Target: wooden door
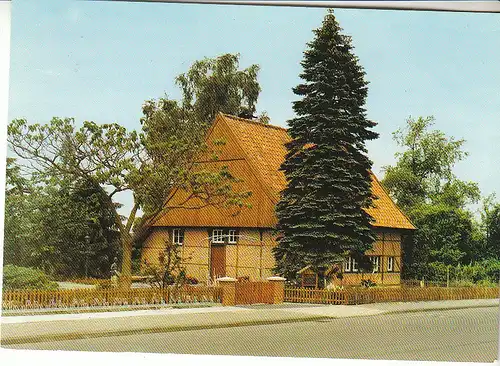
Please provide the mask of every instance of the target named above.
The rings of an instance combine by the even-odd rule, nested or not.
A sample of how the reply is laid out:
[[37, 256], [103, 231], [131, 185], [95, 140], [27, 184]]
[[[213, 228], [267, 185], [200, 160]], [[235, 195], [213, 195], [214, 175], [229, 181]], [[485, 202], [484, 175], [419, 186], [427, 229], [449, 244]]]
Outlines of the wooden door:
[[211, 267], [210, 271], [212, 279], [213, 278], [225, 277], [226, 258], [225, 251], [225, 246], [211, 246], [211, 259], [210, 263]]

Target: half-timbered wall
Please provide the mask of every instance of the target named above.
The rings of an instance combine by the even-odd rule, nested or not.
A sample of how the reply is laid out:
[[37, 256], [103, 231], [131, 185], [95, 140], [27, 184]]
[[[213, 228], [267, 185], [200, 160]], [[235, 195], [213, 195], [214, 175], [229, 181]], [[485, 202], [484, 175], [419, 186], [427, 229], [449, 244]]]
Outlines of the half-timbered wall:
[[[250, 280], [259, 280], [272, 276], [272, 270], [274, 266], [274, 258], [271, 249], [277, 244], [270, 230], [251, 229], [238, 229], [237, 244], [224, 244], [226, 266], [225, 275], [237, 278], [246, 277]], [[207, 281], [210, 271], [210, 246], [211, 228], [184, 228], [184, 244], [179, 247], [182, 255], [182, 263], [186, 270], [188, 275], [194, 277], [200, 281]], [[160, 256], [165, 247], [165, 240], [172, 240], [172, 228], [155, 228], [144, 244], [142, 251], [141, 264], [142, 269], [146, 268], [146, 263], [150, 265], [158, 265]]]
[[[376, 233], [377, 239], [373, 246], [372, 250], [366, 252], [367, 256], [380, 256], [379, 271], [375, 273], [343, 272], [343, 280], [336, 279], [332, 282], [336, 285], [353, 286], [359, 286], [362, 280], [369, 280], [373, 281], [378, 285], [400, 285], [401, 261], [401, 235], [399, 232], [390, 230], [385, 231], [381, 230]], [[389, 256], [393, 258], [393, 267], [392, 271], [388, 269]]]

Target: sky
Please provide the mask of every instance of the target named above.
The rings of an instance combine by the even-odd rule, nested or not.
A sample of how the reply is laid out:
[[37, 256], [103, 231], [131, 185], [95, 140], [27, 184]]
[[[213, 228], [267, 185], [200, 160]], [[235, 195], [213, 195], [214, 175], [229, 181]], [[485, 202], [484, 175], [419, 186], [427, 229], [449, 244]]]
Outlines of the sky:
[[[326, 9], [214, 5], [38, 0], [17, 0], [12, 3], [12, 24], [9, 119], [27, 118], [29, 122], [47, 123], [52, 117], [74, 117], [78, 125], [87, 120], [103, 123], [117, 122], [131, 129], [140, 129], [141, 105], [146, 100], [163, 96], [177, 98], [180, 94], [174, 82], [175, 76], [186, 71], [195, 60], [227, 53], [241, 53], [240, 66], [260, 65], [259, 81], [262, 89], [256, 112], [267, 111], [273, 124], [286, 127], [286, 121], [294, 116], [292, 102], [297, 99], [291, 89], [299, 83], [300, 65], [307, 42], [313, 39], [312, 29], [320, 27]], [[409, 116], [435, 116], [435, 128], [466, 142], [464, 148], [470, 155], [457, 165], [455, 171], [459, 178], [477, 182], [483, 194], [500, 193], [500, 143], [500, 17], [496, 14], [453, 13], [338, 9], [335, 14], [345, 34], [352, 36], [354, 50], [366, 72], [366, 80], [370, 82], [366, 108], [368, 117], [378, 123], [375, 129], [381, 137], [367, 144], [375, 175], [383, 179], [382, 166], [395, 163], [394, 154], [399, 149], [392, 139], [392, 132], [403, 126]], [[123, 214], [130, 208], [131, 196], [122, 193]]]

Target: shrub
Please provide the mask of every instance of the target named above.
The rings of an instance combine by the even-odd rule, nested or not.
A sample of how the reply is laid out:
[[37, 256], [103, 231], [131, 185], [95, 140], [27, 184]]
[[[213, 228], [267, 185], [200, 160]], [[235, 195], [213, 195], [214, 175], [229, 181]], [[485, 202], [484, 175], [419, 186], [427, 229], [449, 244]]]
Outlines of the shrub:
[[96, 286], [96, 289], [101, 290], [109, 289], [114, 288], [113, 284], [111, 280], [102, 280], [104, 281], [99, 281]]
[[361, 283], [361, 287], [368, 288], [377, 286], [376, 285], [376, 283], [374, 281], [367, 279], [369, 280], [362, 280]]
[[443, 263], [437, 262], [433, 262], [428, 264], [427, 265], [427, 276], [425, 276], [426, 281], [427, 280], [434, 281], [440, 281], [442, 282], [447, 280], [447, 269], [448, 267]]
[[459, 281], [450, 282], [450, 286], [453, 287], [474, 287], [474, 282], [466, 280], [457, 280]]
[[58, 288], [58, 284], [50, 280], [50, 278], [43, 272], [37, 269], [26, 267], [21, 267], [13, 265], [7, 265], [3, 267], [3, 289], [6, 290], [29, 289], [52, 290]]
[[497, 287], [498, 285], [498, 283], [490, 281], [491, 280], [482, 280], [477, 282], [477, 286], [482, 287]]
[[195, 285], [199, 283], [199, 281], [195, 278], [190, 276], [186, 276], [185, 281], [186, 284], [191, 285]]
[[436, 262], [425, 264], [426, 282], [430, 282], [437, 281], [446, 284], [448, 271], [449, 271], [449, 278], [451, 286], [469, 286], [471, 283], [477, 285], [481, 283], [487, 285], [488, 283], [497, 284], [500, 279], [500, 260], [494, 259], [489, 259], [467, 265], [447, 266], [444, 263]]
[[493, 282], [498, 283], [500, 280], [500, 260], [491, 259], [481, 262], [480, 264], [484, 269], [486, 273], [489, 280]]

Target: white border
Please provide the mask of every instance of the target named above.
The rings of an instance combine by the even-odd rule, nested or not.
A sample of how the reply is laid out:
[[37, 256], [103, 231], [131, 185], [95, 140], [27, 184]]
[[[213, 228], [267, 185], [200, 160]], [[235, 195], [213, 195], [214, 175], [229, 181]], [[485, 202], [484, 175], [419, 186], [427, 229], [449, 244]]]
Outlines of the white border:
[[[492, 0], [488, 1], [317, 1], [311, 0], [307, 1], [267, 0], [256, 0], [252, 1], [242, 0], [114, 0], [112, 1], [139, 2], [172, 3], [195, 4], [234, 5], [269, 6], [304, 7], [331, 8], [377, 9], [382, 10], [403, 10], [426, 11], [468, 12], [500, 12], [500, 2]], [[109, 1], [107, 0], [93, 0], [96, 1]]]
[[[192, 365], [232, 365], [236, 363], [240, 366], [249, 365], [253, 366], [258, 362], [260, 366], [273, 365], [291, 366], [308, 364], [345, 365], [461, 365], [465, 363], [428, 362], [372, 360], [357, 360], [290, 358], [251, 357], [229, 356], [205, 356], [158, 354], [79, 352], [55, 351], [25, 351], [5, 349], [1, 348], [0, 353], [2, 364], [9, 365], [25, 364], [50, 365], [61, 362], [87, 366], [93, 364], [145, 365], [169, 364]], [[210, 4], [227, 4], [271, 6], [320, 7], [352, 8], [451, 11], [486, 12], [500, 12], [500, 2], [492, 1], [470, 2], [458, 2], [386, 1], [273, 1], [177, 0], [146, 0], [137, 2], [199, 3]], [[0, 124], [0, 152], [0, 185], [5, 186], [5, 165], [6, 153], [6, 127], [8, 115], [8, 104], [10, 45], [11, 3], [7, 1], [0, 1], [0, 119], [5, 122]], [[4, 216], [2, 213], [0, 220], [0, 235], [3, 244]], [[4, 203], [4, 189], [0, 189], [0, 205], [3, 213]], [[0, 246], [0, 266], [3, 262], [3, 246]], [[2, 280], [0, 267], [0, 282]]]

